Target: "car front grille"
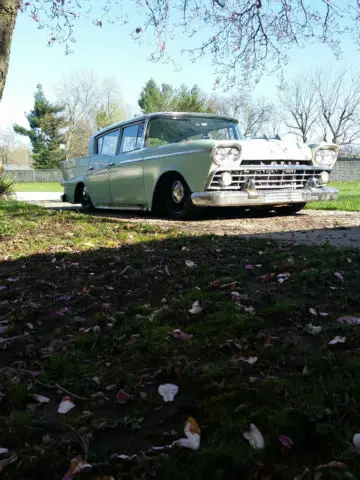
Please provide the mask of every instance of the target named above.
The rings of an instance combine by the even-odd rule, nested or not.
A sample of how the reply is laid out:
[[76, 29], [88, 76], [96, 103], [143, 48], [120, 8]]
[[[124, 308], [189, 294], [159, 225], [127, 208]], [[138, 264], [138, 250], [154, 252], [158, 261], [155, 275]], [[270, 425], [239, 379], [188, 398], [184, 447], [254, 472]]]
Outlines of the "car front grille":
[[300, 189], [305, 187], [308, 180], [312, 178], [316, 179], [318, 183], [321, 170], [305, 169], [297, 169], [294, 166], [294, 169], [278, 169], [250, 170], [228, 171], [231, 173], [233, 180], [229, 186], [223, 187], [221, 181], [221, 176], [226, 171], [217, 171], [213, 176], [208, 187], [208, 190], [237, 190], [245, 188], [247, 183], [252, 179], [255, 183], [255, 188], [259, 190], [284, 189]]

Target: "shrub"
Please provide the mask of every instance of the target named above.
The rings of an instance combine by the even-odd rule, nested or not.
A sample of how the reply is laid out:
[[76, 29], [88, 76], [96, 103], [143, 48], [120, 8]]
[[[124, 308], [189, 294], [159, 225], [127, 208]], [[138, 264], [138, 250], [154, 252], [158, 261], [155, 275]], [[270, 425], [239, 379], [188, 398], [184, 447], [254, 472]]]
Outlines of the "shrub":
[[4, 176], [0, 176], [0, 199], [11, 197], [14, 193], [13, 187], [14, 183], [13, 181]]

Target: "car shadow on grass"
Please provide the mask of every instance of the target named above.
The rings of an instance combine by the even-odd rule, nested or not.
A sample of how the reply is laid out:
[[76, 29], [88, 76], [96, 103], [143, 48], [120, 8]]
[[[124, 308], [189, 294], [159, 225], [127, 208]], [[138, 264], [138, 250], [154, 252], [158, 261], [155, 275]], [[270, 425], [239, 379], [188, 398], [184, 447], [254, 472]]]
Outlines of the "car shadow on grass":
[[[360, 457], [349, 448], [358, 420], [360, 330], [337, 322], [337, 317], [360, 312], [359, 283], [360, 252], [356, 250], [284, 245], [254, 238], [248, 241], [235, 236], [171, 236], [159, 239], [159, 229], [147, 230], [145, 239], [142, 225], [135, 225], [130, 232], [126, 224], [120, 224], [118, 229], [128, 237], [112, 248], [96, 248], [103, 222], [94, 217], [93, 245], [84, 246], [55, 238], [39, 253], [0, 263], [0, 322], [4, 328], [1, 349], [0, 444], [18, 455], [18, 460], [4, 469], [2, 478], [9, 480], [48, 478], [61, 480], [75, 455], [85, 456], [92, 467], [82, 478], [99, 478], [104, 474], [117, 478], [202, 479], [210, 478], [227, 479], [271, 477], [275, 479], [294, 478], [308, 469], [312, 479], [318, 466], [334, 459], [345, 464], [337, 474], [343, 479], [350, 471], [356, 477], [360, 467]], [[184, 422], [189, 416], [195, 418], [201, 429], [201, 445], [198, 451], [166, 447], [183, 435]], [[265, 439], [265, 450], [254, 450], [242, 435], [252, 422], [259, 428]], [[180, 387], [173, 403], [165, 403], [158, 393], [158, 385], [172, 382]], [[64, 416], [56, 413], [60, 400], [68, 393], [76, 406]], [[283, 448], [278, 435], [289, 435], [294, 443], [294, 449]], [[188, 340], [176, 340], [172, 333], [175, 328], [192, 335]], [[39, 404], [33, 394], [48, 396], [50, 402]], [[347, 340], [331, 346], [327, 343], [336, 336]], [[311, 334], [310, 324], [322, 327], [318, 335]], [[131, 459], [113, 457], [114, 454], [129, 455]], [[190, 313], [197, 301], [197, 313]], [[166, 446], [159, 451], [152, 446]]]

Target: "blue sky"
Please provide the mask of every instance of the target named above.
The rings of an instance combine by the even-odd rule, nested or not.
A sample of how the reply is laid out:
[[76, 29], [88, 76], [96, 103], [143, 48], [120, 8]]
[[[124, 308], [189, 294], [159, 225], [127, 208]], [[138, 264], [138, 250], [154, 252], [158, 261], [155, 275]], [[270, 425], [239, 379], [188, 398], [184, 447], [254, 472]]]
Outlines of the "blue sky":
[[[50, 99], [54, 98], [54, 87], [64, 75], [71, 74], [77, 71], [93, 69], [101, 77], [115, 77], [122, 91], [125, 103], [130, 106], [133, 113], [137, 110], [137, 99], [144, 84], [151, 76], [158, 82], [168, 82], [177, 86], [183, 83], [190, 85], [196, 83], [207, 93], [212, 93], [216, 77], [211, 66], [211, 58], [204, 58], [193, 64], [186, 57], [179, 54], [181, 49], [192, 44], [186, 37], [179, 35], [169, 45], [170, 52], [176, 57], [182, 66], [182, 70], [176, 72], [171, 64], [158, 64], [147, 61], [154, 48], [154, 44], [145, 43], [141, 47], [130, 38], [129, 31], [141, 23], [141, 19], [134, 14], [131, 23], [122, 27], [118, 24], [106, 25], [101, 29], [84, 20], [79, 19], [74, 52], [70, 55], [64, 55], [64, 46], [60, 44], [49, 48], [47, 44], [49, 33], [48, 29], [38, 30], [34, 21], [24, 14], [20, 14], [17, 21], [13, 41], [9, 71], [3, 99], [0, 105], [0, 131], [11, 126], [15, 122], [26, 124], [24, 112], [30, 110], [33, 104], [33, 95], [37, 82], [43, 85], [46, 94]], [[293, 76], [314, 67], [332, 65], [335, 70], [348, 66], [357, 67], [359, 52], [351, 40], [347, 39], [343, 44], [343, 58], [338, 62], [328, 47], [322, 45], [310, 46], [304, 49], [294, 48], [290, 53], [291, 59], [285, 70], [286, 76]], [[278, 78], [265, 76], [256, 89], [254, 95], [275, 95]], [[217, 94], [221, 95], [222, 91], [218, 89]]]

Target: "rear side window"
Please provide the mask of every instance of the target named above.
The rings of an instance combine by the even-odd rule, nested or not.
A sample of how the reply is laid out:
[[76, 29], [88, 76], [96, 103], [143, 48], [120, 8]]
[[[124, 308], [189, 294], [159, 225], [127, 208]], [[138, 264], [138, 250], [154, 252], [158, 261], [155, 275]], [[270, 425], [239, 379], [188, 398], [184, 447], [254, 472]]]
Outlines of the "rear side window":
[[132, 125], [124, 128], [123, 130], [121, 144], [120, 153], [126, 153], [140, 149], [143, 147], [144, 127], [144, 123], [139, 123], [141, 124]]
[[119, 129], [110, 132], [97, 138], [97, 152], [98, 154], [109, 155], [116, 155], [118, 139], [119, 135]]

